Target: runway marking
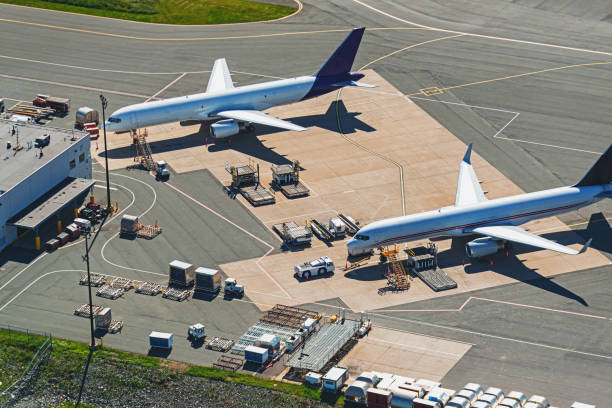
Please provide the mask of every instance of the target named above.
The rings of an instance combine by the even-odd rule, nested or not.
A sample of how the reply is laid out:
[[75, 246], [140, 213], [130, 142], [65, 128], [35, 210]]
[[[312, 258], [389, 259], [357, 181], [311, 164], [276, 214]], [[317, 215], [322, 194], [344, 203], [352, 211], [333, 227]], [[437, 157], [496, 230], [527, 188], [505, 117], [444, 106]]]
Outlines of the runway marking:
[[471, 300], [478, 300], [488, 302], [497, 303], [519, 307], [541, 310], [551, 312], [571, 315], [590, 318], [608, 320], [612, 320], [612, 318], [604, 316], [578, 312], [539, 306], [530, 305], [507, 301], [473, 296], [469, 296], [461, 306], [457, 308], [435, 309], [377, 309], [376, 311], [380, 313], [397, 312], [461, 312]]
[[228, 223], [269, 248], [268, 251], [255, 262], [258, 267], [289, 299], [294, 299], [285, 288], [262, 266], [261, 261], [270, 253], [274, 250], [274, 247], [262, 239], [253, 234], [244, 228], [238, 225], [229, 219], [202, 203], [198, 200], [169, 183], [165, 182], [166, 185], [174, 190], [210, 212]]
[[[275, 33], [234, 36], [202, 37], [161, 38], [147, 37], [141, 37], [112, 33], [101, 32], [90, 30], [61, 26], [17, 20], [0, 18], [0, 22], [28, 25], [65, 31], [70, 31], [95, 35], [112, 37], [132, 40], [147, 41], [204, 41], [225, 40], [248, 39], [252, 39], [276, 37], [281, 37], [299, 35], [305, 35], [325, 33], [345, 32], [349, 32], [353, 29], [334, 29], [306, 31]], [[403, 27], [378, 27], [376, 28], [369, 28], [368, 31], [397, 30], [430, 30], [425, 28]]]
[[352, 0], [352, 1], [380, 14], [388, 17], [397, 21], [423, 29], [463, 35], [466, 36], [517, 43], [538, 46], [581, 52], [601, 55], [612, 56], [612, 52], [599, 51], [553, 44], [533, 41], [515, 39], [503, 37], [479, 34], [464, 32], [433, 27], [409, 21], [385, 12], [359, 0]]
[[301, 0], [293, 0], [298, 6], [296, 11], [289, 15], [270, 20], [265, 20], [248, 22], [232, 23], [210, 24], [194, 25], [155, 23], [120, 19], [111, 17], [80, 13], [59, 10], [45, 9], [25, 5], [11, 4], [5, 3], [1, 5], [7, 6], [18, 7], [40, 10], [49, 12], [58, 13], [81, 16], [91, 18], [106, 19], [126, 23], [131, 23], [156, 26], [166, 26], [188, 28], [217, 27], [216, 26], [230, 26], [253, 24], [271, 23], [287, 19], [300, 13], [304, 9]]
[[[524, 73], [511, 75], [468, 83], [440, 88], [434, 87], [439, 90], [438, 94], [443, 93], [443, 91], [477, 85], [511, 79], [535, 75], [545, 73], [575, 68], [584, 67], [603, 65], [608, 65], [612, 64], [612, 61], [606, 61], [602, 62], [595, 62], [591, 63], [575, 64], [545, 69]], [[409, 94], [405, 96], [415, 96], [420, 94], [424, 94], [428, 96], [434, 94], [428, 94], [422, 91], [432, 88], [426, 88], [419, 91]]]
[[499, 130], [491, 138], [536, 145], [566, 150], [581, 152], [600, 156], [602, 152], [597, 152], [581, 149], [549, 144], [526, 140], [505, 137], [500, 135], [521, 113], [513, 111], [497, 108], [486, 107], [475, 105], [471, 105], [463, 103], [452, 102], [407, 95], [405, 97], [411, 99], [415, 99], [432, 102], [469, 107], [479, 109], [495, 111], [513, 114], [514, 116]]
[[178, 77], [168, 84], [163, 88], [153, 95], [145, 100], [145, 102], [149, 102], [150, 100], [154, 99], [159, 95], [165, 91], [180, 80], [188, 74], [185, 72], [178, 76]]
[[80, 89], [91, 91], [108, 93], [113, 94], [128, 96], [140, 98], [147, 98], [147, 96], [119, 91], [107, 90], [108, 89], [95, 88], [84, 86], [78, 85], [45, 80], [15, 76], [12, 75], [0, 74], [0, 77], [17, 80], [48, 84], [71, 88]]
[[511, 342], [544, 348], [562, 352], [582, 355], [610, 360], [612, 360], [612, 356], [593, 353], [578, 350], [555, 346], [534, 342], [508, 337], [501, 336], [465, 329], [433, 323], [391, 316], [383, 315], [376, 313], [369, 313], [370, 315], [407, 322], [410, 323], [454, 331], [469, 334]]

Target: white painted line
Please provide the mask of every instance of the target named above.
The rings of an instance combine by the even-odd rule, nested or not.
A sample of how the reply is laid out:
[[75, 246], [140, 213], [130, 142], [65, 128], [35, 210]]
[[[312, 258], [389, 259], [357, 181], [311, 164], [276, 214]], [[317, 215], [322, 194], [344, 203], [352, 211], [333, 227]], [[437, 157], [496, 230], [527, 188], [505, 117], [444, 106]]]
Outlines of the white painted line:
[[48, 254], [48, 252], [44, 252], [30, 263], [23, 269], [15, 275], [1, 287], [0, 286], [0, 291], [1, 291], [15, 279], [18, 277], [29, 268], [37, 262]]
[[[107, 189], [106, 185], [103, 185], [95, 184], [94, 187], [99, 188], [106, 190]], [[113, 187], [110, 187], [109, 189], [111, 190], [115, 190], [116, 192], [117, 188]]]
[[181, 79], [188, 74], [186, 73], [182, 73], [182, 74], [178, 76], [178, 77], [168, 84], [163, 88], [153, 95], [145, 100], [145, 102], [149, 102], [150, 100], [154, 99], [159, 95], [165, 91]]
[[140, 98], [147, 98], [147, 96], [119, 91], [108, 90], [106, 89], [88, 87], [84, 86], [65, 83], [44, 80], [14, 76], [12, 75], [0, 74], [0, 77], [10, 79], [40, 83], [48, 84], [53, 85], [71, 88], [80, 89], [91, 91], [128, 96]]

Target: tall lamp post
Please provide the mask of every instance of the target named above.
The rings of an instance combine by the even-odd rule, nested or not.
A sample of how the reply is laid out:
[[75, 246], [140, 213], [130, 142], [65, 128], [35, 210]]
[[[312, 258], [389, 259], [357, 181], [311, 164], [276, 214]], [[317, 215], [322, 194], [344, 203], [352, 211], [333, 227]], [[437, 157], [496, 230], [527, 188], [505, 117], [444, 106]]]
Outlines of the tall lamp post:
[[107, 211], [109, 214], [112, 210], [111, 203], [110, 191], [109, 176], [108, 159], [107, 142], [106, 131], [105, 122], [106, 124], [105, 115], [105, 110], [108, 103], [106, 98], [101, 94], [99, 95], [101, 102], [102, 106], [103, 122], [104, 142], [105, 158], [106, 175], [107, 193]]

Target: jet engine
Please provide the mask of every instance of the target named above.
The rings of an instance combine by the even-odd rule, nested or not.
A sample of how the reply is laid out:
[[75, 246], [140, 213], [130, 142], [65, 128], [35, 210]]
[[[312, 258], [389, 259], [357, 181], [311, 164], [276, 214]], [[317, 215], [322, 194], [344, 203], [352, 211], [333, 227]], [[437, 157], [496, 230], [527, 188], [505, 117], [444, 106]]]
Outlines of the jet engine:
[[225, 119], [227, 120], [222, 120], [212, 124], [210, 127], [210, 132], [213, 137], [219, 139], [226, 138], [237, 134], [240, 132], [240, 128], [239, 124], [235, 121], [231, 119]]
[[467, 256], [471, 258], [481, 258], [490, 255], [494, 254], [505, 248], [505, 243], [501, 240], [497, 240], [487, 237], [482, 237], [484, 238], [479, 238], [467, 243], [465, 248]]

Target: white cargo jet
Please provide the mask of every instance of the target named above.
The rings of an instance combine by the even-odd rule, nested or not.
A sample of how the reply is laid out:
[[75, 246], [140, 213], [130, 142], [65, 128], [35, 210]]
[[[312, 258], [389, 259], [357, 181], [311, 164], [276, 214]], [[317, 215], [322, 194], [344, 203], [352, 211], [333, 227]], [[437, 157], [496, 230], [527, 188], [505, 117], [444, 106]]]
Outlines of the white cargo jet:
[[526, 231], [518, 226], [531, 220], [559, 214], [585, 206], [605, 198], [612, 198], [612, 144], [576, 185], [491, 200], [486, 199], [470, 161], [472, 145], [470, 144], [460, 165], [456, 197], [454, 206], [445, 207], [432, 211], [377, 221], [363, 227], [347, 244], [350, 253], [357, 253], [361, 249], [374, 248], [431, 237], [446, 236], [481, 235], [482, 236], [466, 244], [466, 252], [469, 257], [479, 258], [494, 254], [503, 248], [509, 241], [572, 255], [583, 253], [590, 246], [591, 239], [578, 251]]
[[292, 78], [239, 87], [234, 87], [228, 67], [224, 58], [215, 61], [206, 90], [202, 93], [131, 105], [115, 111], [105, 124], [107, 131], [125, 131], [170, 122], [191, 120], [204, 121], [219, 120], [210, 127], [211, 135], [216, 138], [225, 138], [239, 133], [242, 129], [251, 127], [253, 123], [289, 130], [303, 131], [307, 128], [268, 115], [261, 111], [271, 107], [313, 98], [347, 86], [374, 87], [370, 85], [358, 83], [365, 75], [350, 71], [365, 29], [359, 28], [351, 31], [345, 39], [315, 75]]

